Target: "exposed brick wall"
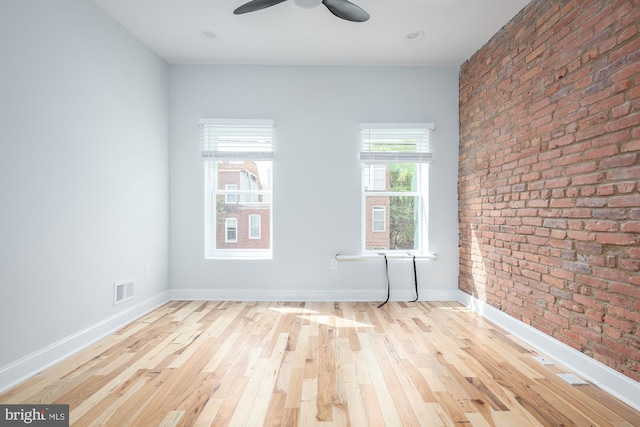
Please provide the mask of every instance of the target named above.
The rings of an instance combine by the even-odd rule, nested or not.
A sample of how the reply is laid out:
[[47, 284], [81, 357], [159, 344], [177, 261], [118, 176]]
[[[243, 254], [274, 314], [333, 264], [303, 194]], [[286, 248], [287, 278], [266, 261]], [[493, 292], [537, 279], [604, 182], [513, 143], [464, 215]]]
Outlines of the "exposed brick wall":
[[460, 218], [460, 289], [573, 347], [639, 382], [640, 376], [640, 188], [640, 1], [566, 1], [534, 0], [460, 68], [460, 100], [459, 214]]

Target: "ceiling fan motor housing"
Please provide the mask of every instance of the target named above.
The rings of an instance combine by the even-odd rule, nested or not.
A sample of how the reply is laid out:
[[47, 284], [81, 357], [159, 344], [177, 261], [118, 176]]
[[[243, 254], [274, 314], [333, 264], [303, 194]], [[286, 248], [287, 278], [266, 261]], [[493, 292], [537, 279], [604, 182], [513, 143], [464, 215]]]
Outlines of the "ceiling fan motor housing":
[[318, 6], [322, 3], [322, 0], [294, 0], [297, 6], [298, 6], [305, 9], [310, 9], [314, 8]]

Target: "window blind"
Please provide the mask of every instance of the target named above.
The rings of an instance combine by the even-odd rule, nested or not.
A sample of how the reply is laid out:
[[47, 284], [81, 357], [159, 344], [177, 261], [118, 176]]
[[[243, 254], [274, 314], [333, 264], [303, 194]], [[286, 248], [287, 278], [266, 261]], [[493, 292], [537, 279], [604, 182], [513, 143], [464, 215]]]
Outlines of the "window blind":
[[250, 120], [200, 119], [199, 123], [201, 128], [201, 157], [205, 160], [215, 159], [228, 160], [273, 160], [273, 132], [274, 124], [273, 120]]
[[432, 135], [434, 128], [433, 123], [378, 124], [361, 124], [361, 143], [360, 160], [374, 162], [395, 162], [430, 163], [434, 157], [431, 149]]

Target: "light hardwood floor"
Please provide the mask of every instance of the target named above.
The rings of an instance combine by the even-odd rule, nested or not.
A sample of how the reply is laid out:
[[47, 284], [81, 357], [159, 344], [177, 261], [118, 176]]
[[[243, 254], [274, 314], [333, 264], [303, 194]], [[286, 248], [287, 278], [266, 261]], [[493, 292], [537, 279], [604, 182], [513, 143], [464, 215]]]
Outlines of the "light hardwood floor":
[[458, 303], [410, 303], [392, 302], [378, 310], [375, 303], [319, 303], [170, 302], [126, 327], [0, 395], [0, 403], [69, 403], [71, 425], [144, 426], [449, 426], [640, 426], [640, 413], [592, 385], [570, 386], [555, 374], [569, 371], [558, 365], [545, 366], [531, 358], [538, 354]]

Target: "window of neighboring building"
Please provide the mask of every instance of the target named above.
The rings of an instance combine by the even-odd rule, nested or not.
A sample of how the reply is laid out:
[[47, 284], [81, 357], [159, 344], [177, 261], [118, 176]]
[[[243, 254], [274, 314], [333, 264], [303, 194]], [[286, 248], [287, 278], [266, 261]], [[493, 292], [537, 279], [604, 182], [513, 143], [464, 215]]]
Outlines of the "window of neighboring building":
[[238, 241], [237, 236], [237, 218], [225, 218], [225, 242], [230, 243], [235, 243]]
[[261, 215], [254, 214], [249, 216], [249, 239], [261, 239]]
[[386, 188], [386, 165], [382, 164], [373, 164], [365, 166], [363, 169], [364, 173], [364, 182], [365, 186], [368, 191], [384, 191]]
[[371, 222], [372, 226], [371, 228], [373, 232], [384, 232], [386, 228], [386, 206], [373, 206], [372, 211], [372, 218]]
[[363, 251], [376, 251], [386, 247], [390, 251], [421, 253], [427, 250], [428, 176], [428, 166], [432, 159], [430, 140], [433, 125], [425, 123], [415, 124], [362, 124], [361, 129], [362, 197]]
[[232, 193], [232, 191], [237, 190], [237, 185], [235, 184], [225, 184], [225, 190], [229, 192], [228, 194], [225, 194], [225, 203], [228, 204], [236, 204], [238, 200], [237, 201], [238, 198], [236, 193]]
[[205, 258], [272, 259], [272, 202], [273, 180], [273, 120], [234, 120], [200, 119], [202, 134], [202, 158], [204, 162], [205, 208]]

